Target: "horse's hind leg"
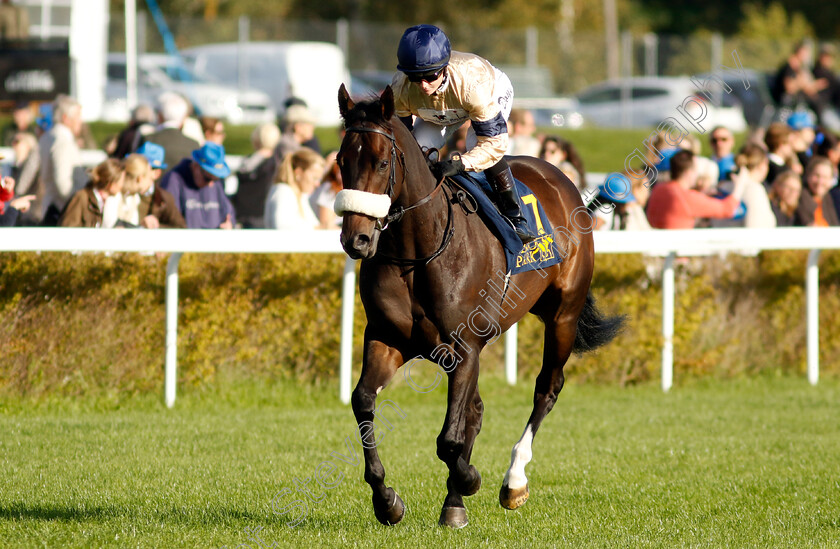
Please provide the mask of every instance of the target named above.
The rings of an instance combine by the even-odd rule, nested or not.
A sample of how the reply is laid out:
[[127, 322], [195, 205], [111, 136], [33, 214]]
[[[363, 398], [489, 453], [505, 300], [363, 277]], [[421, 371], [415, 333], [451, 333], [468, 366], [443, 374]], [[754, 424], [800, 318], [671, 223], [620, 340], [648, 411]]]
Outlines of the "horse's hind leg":
[[534, 396], [534, 406], [521, 438], [513, 447], [510, 466], [505, 475], [499, 496], [501, 505], [508, 509], [516, 509], [525, 503], [529, 495], [525, 467], [531, 460], [533, 439], [542, 421], [551, 410], [564, 384], [563, 368], [571, 353], [575, 339], [578, 314], [570, 315], [566, 313], [556, 319], [546, 319], [546, 333], [542, 367], [536, 381]]
[[388, 525], [396, 524], [402, 520], [405, 510], [403, 502], [393, 489], [384, 484], [385, 470], [379, 458], [376, 446], [375, 435], [370, 428], [375, 418], [375, 402], [378, 392], [388, 383], [403, 361], [403, 355], [394, 348], [375, 340], [370, 340], [366, 337], [362, 370], [359, 381], [352, 395], [352, 406], [359, 428], [359, 437], [362, 442], [365, 465], [364, 478], [371, 487], [373, 494], [372, 500], [376, 518], [383, 524]]

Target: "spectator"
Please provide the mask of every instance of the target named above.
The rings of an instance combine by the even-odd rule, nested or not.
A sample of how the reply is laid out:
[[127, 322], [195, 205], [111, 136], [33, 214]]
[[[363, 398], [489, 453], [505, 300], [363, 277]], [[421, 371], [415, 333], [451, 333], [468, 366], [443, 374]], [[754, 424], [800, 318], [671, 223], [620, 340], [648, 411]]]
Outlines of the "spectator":
[[[36, 197], [33, 195], [26, 195], [15, 198], [15, 181], [12, 177], [6, 176], [0, 176], [0, 227], [8, 227], [16, 225], [20, 214], [29, 210], [32, 202]], [[5, 158], [0, 154], [0, 159]]]
[[[287, 154], [294, 152], [305, 146], [304, 143], [310, 142], [314, 137], [315, 119], [311, 114], [306, 106], [298, 104], [293, 104], [287, 108], [284, 117], [283, 134], [277, 149], [277, 155], [280, 160], [284, 159]], [[319, 153], [319, 149], [312, 149]]]
[[807, 65], [809, 61], [811, 50], [809, 45], [804, 42], [800, 42], [778, 71], [771, 92], [772, 96], [778, 107], [788, 108], [794, 110], [809, 107], [813, 108], [817, 100], [817, 94], [825, 87], [827, 83], [816, 81]]
[[538, 156], [543, 159], [559, 168], [575, 185], [581, 191], [586, 188], [585, 174], [583, 162], [573, 145], [569, 142], [557, 136], [546, 136], [543, 141]]
[[77, 145], [81, 149], [95, 150], [99, 148], [98, 144], [89, 125], [86, 122], [82, 121], [78, 136], [76, 138]]
[[12, 120], [3, 128], [2, 135], [2, 145], [8, 147], [12, 147], [12, 142], [17, 134], [23, 132], [27, 132], [35, 135], [37, 130], [37, 126], [34, 121], [34, 117], [29, 102], [17, 102], [12, 113]]
[[538, 157], [540, 149], [540, 140], [535, 136], [536, 128], [533, 113], [526, 109], [513, 108], [510, 114], [507, 122], [508, 128], [509, 142], [507, 152], [508, 155], [524, 155]]
[[133, 153], [125, 161], [125, 181], [118, 210], [118, 219], [131, 226], [138, 226], [151, 229], [162, 228], [186, 228], [186, 223], [176, 204], [173, 196], [167, 191], [155, 184], [153, 169], [147, 158], [143, 154]]
[[[297, 105], [308, 109], [307, 102], [299, 97], [291, 96], [284, 101], [283, 108], [285, 113], [291, 106]], [[322, 155], [322, 151], [318, 137], [313, 133], [311, 138], [302, 142], [301, 145], [316, 151]], [[284, 120], [283, 125], [287, 124]]]
[[332, 152], [327, 156], [326, 163], [327, 167], [320, 184], [310, 197], [310, 204], [312, 208], [319, 220], [319, 228], [324, 229], [334, 229], [341, 226], [342, 217], [337, 217], [334, 211], [334, 205], [336, 194], [343, 188], [343, 183], [340, 169], [336, 161], [337, 156], [337, 152]]
[[109, 158], [95, 167], [90, 173], [90, 182], [82, 189], [76, 192], [59, 218], [59, 225], [63, 227], [102, 227], [106, 200], [121, 191], [125, 175], [122, 164], [118, 160]]
[[149, 135], [144, 137], [142, 141], [154, 143], [163, 147], [165, 151], [164, 163], [170, 166], [175, 166], [184, 159], [190, 157], [191, 153], [201, 147], [197, 141], [184, 135], [182, 129], [189, 111], [189, 105], [183, 97], [173, 92], [165, 92], [158, 97], [158, 110], [161, 123], [157, 130]]
[[802, 166], [806, 166], [811, 158], [811, 148], [814, 142], [816, 134], [816, 126], [813, 117], [809, 112], [803, 111], [798, 111], [791, 114], [787, 119], [787, 123], [791, 130], [790, 137], [791, 147], [799, 162]]
[[136, 152], [146, 158], [150, 165], [153, 181], [157, 182], [168, 166], [164, 161], [165, 157], [165, 151], [163, 147], [153, 143], [145, 143], [140, 146]]
[[795, 213], [799, 202], [802, 189], [801, 177], [790, 169], [779, 174], [773, 182], [771, 188], [769, 195], [770, 204], [776, 219], [776, 226], [783, 227], [795, 226]]
[[763, 182], [766, 180], [769, 167], [769, 162], [763, 148], [755, 144], [747, 144], [740, 150], [735, 160], [737, 176], [742, 179], [743, 188], [741, 200], [746, 209], [742, 225], [747, 228], [772, 228], [776, 226], [776, 218], [771, 207]]
[[830, 160], [836, 173], [840, 170], [840, 140], [832, 133], [826, 130], [821, 130], [816, 136], [812, 149], [812, 156], [825, 156]]
[[814, 157], [808, 164], [805, 175], [805, 183], [796, 212], [796, 225], [801, 226], [809, 226], [824, 227], [840, 225], [840, 218], [832, 196], [827, 192], [834, 183], [834, 173], [830, 161], [824, 157]]
[[136, 151], [139, 147], [143, 138], [151, 134], [155, 131], [155, 114], [154, 110], [150, 105], [142, 104], [136, 107], [132, 112], [131, 119], [127, 127], [121, 132], [117, 138], [117, 144], [111, 156], [115, 158], [120, 159]]
[[734, 146], [734, 137], [731, 131], [727, 128], [723, 126], [717, 126], [711, 132], [709, 140], [711, 148], [713, 152], [711, 159], [718, 164], [719, 177], [719, 181], [726, 179], [735, 166], [735, 156], [733, 152]]
[[236, 221], [234, 209], [224, 192], [223, 180], [231, 173], [225, 161], [224, 147], [215, 143], [209, 142], [191, 153], [191, 158], [184, 159], [163, 176], [160, 186], [171, 193], [188, 227], [192, 229], [232, 229]]
[[691, 189], [697, 180], [692, 151], [682, 150], [670, 157], [670, 172], [671, 180], [663, 184], [658, 184], [652, 189], [647, 209], [648, 221], [653, 228], [672, 229], [686, 229], [693, 228], [698, 218], [732, 218], [738, 206], [745, 182], [743, 178], [736, 176], [733, 192], [723, 199], [717, 199]]
[[199, 118], [205, 142], [214, 142], [222, 146], [226, 135], [223, 121], [218, 118], [207, 116], [202, 116]]
[[40, 180], [40, 155], [37, 141], [33, 134], [28, 132], [18, 132], [12, 142], [12, 149], [15, 154], [14, 163], [11, 167], [11, 177], [17, 181], [15, 192], [17, 196], [33, 194], [36, 198], [20, 218], [17, 224], [29, 226], [40, 224], [42, 188]]
[[649, 196], [646, 178], [632, 180], [625, 174], [611, 176], [605, 184], [599, 186], [599, 197], [589, 206], [595, 217], [596, 230], [650, 230], [651, 228], [645, 214], [644, 208]]
[[84, 187], [88, 179], [86, 172], [82, 166], [81, 155], [76, 139], [81, 129], [81, 105], [73, 98], [61, 95], [55, 100], [52, 117], [55, 124], [41, 137], [39, 144], [39, 152], [41, 160], [41, 177], [44, 195], [41, 216], [43, 225], [54, 226], [57, 222], [59, 217], [73, 194]]
[[764, 141], [767, 147], [769, 164], [768, 169], [768, 178], [765, 184], [767, 187], [774, 181], [778, 174], [789, 169], [798, 173], [802, 173], [802, 167], [795, 155], [791, 145], [790, 134], [790, 128], [785, 124], [777, 122], [770, 125], [765, 133]]
[[838, 213], [838, 217], [840, 217], [840, 185], [836, 185], [829, 191], [829, 196], [833, 202], [834, 210]]
[[813, 73], [815, 79], [819, 82], [824, 82], [826, 86], [817, 93], [817, 114], [820, 125], [824, 126], [832, 131], [840, 131], [840, 94], [840, 81], [834, 71], [835, 50], [833, 45], [825, 44], [821, 46]]
[[319, 228], [319, 221], [309, 203], [309, 196], [316, 188], [324, 172], [324, 159], [316, 152], [307, 148], [303, 148], [287, 155], [280, 165], [274, 184], [270, 190], [265, 204], [265, 227], [271, 229], [289, 229], [306, 230]]
[[245, 159], [237, 173], [238, 185], [236, 194], [231, 199], [242, 227], [247, 229], [254, 228], [264, 228], [265, 202], [277, 171], [278, 164], [274, 151], [280, 140], [281, 132], [275, 124], [263, 123], [256, 127], [251, 135], [251, 142], [255, 152]]
[[0, 38], [7, 40], [17, 40], [29, 38], [29, 30], [30, 26], [28, 12], [25, 7], [12, 5], [10, 0], [0, 0]]

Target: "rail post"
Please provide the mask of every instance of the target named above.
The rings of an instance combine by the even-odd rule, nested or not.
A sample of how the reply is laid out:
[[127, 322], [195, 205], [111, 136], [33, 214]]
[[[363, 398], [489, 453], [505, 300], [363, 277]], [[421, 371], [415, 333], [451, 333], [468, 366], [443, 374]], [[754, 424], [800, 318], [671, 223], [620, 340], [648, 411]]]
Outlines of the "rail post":
[[177, 376], [177, 334], [178, 312], [178, 268], [182, 252], [175, 252], [170, 255], [167, 264], [166, 287], [166, 348], [165, 371], [165, 400], [167, 408], [173, 408], [176, 398]]
[[674, 285], [674, 270], [673, 266], [676, 254], [672, 251], [666, 258], [663, 270], [662, 298], [663, 302], [662, 325], [663, 337], [661, 382], [663, 391], [669, 391], [673, 383], [673, 349], [675, 288]]

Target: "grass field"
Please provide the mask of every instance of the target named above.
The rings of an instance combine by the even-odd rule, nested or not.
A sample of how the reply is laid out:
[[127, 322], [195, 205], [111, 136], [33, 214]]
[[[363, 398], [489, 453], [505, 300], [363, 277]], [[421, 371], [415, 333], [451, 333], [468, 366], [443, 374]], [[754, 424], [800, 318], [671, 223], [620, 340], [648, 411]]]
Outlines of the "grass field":
[[393, 428], [379, 444], [389, 483], [400, 493], [408, 509], [403, 523], [391, 528], [378, 525], [371, 510], [369, 489], [362, 479], [363, 467], [336, 462], [344, 479], [309, 509], [307, 518], [294, 529], [270, 509], [273, 494], [315, 474], [316, 467], [334, 451], [346, 454], [344, 440], [355, 428], [350, 409], [338, 403], [333, 386], [218, 384], [219, 391], [188, 392], [168, 411], [157, 396], [140, 397], [116, 408], [107, 402], [54, 400], [47, 403], [0, 402], [0, 547], [221, 547], [257, 547], [245, 529], [261, 528], [259, 538], [278, 547], [835, 547], [840, 545], [840, 440], [837, 423], [840, 382], [829, 380], [811, 388], [803, 378], [787, 378], [692, 382], [664, 394], [654, 385], [626, 388], [568, 385], [535, 441], [534, 459], [528, 467], [532, 498], [515, 512], [501, 509], [496, 496], [512, 448], [530, 411], [531, 379], [511, 388], [491, 374], [481, 381], [486, 411], [473, 459], [485, 481], [480, 492], [467, 500], [470, 525], [454, 532], [435, 526], [444, 494], [445, 466], [436, 459], [434, 443], [444, 412], [445, 388], [417, 394], [400, 379], [379, 396], [400, 406], [406, 418], [390, 415]]

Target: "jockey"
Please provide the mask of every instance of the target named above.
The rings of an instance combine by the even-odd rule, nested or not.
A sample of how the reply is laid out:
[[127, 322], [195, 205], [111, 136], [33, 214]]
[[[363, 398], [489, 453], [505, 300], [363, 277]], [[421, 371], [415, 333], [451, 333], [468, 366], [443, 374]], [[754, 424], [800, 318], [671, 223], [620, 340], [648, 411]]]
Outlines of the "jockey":
[[467, 138], [468, 151], [459, 157], [437, 162], [432, 166], [432, 171], [438, 178], [455, 175], [462, 171], [485, 171], [489, 182], [496, 195], [496, 203], [501, 213], [510, 220], [517, 234], [524, 243], [535, 238], [521, 212], [519, 198], [511, 171], [504, 157], [508, 145], [507, 122], [513, 97], [513, 90], [509, 78], [484, 59], [474, 54], [451, 51], [450, 43], [443, 31], [432, 25], [422, 24], [407, 29], [400, 40], [397, 54], [399, 63], [392, 84], [395, 100], [396, 114], [413, 133], [418, 143], [424, 148], [440, 148], [453, 133], [469, 119], [471, 123]]

